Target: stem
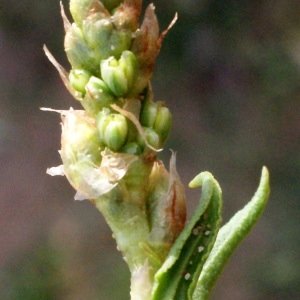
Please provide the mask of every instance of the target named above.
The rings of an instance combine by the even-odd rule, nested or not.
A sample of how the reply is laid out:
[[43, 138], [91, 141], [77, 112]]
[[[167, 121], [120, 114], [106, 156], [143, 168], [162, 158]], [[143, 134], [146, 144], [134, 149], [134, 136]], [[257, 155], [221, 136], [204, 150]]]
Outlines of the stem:
[[147, 162], [141, 158], [133, 163], [130, 167], [126, 175], [112, 191], [94, 200], [96, 207], [100, 210], [111, 229], [118, 245], [118, 249], [122, 252], [131, 272], [134, 272], [138, 266], [144, 265], [148, 257], [146, 252], [140, 247], [140, 243], [146, 240], [150, 231], [149, 224], [146, 213], [147, 185], [148, 179], [154, 162]]
[[144, 158], [139, 158], [129, 169], [125, 177], [119, 182], [118, 186], [109, 193], [102, 196], [94, 201], [95, 205], [102, 213], [112, 231], [117, 243], [119, 249], [122, 253], [124, 259], [128, 265], [131, 273], [131, 300], [146, 300], [150, 297], [154, 279], [154, 275], [159, 267], [150, 257], [151, 253], [146, 250], [144, 245], [148, 243], [149, 234], [151, 230], [146, 205], [148, 201], [148, 186], [149, 176], [152, 170], [155, 160], [148, 160]]

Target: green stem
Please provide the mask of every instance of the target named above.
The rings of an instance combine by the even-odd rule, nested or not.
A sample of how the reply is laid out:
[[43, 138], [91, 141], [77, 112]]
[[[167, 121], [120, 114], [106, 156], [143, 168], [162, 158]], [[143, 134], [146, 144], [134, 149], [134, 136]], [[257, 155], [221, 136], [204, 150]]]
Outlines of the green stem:
[[150, 297], [154, 279], [154, 275], [159, 266], [150, 258], [151, 254], [146, 250], [144, 245], [147, 244], [150, 231], [150, 226], [149, 217], [147, 214], [148, 188], [149, 177], [152, 170], [155, 159], [149, 160], [142, 156], [138, 160], [131, 165], [125, 176], [112, 191], [94, 200], [96, 206], [102, 213], [112, 231], [117, 243], [119, 249], [122, 253], [125, 260], [129, 267], [131, 275], [131, 300], [146, 300]]
[[101, 212], [112, 230], [114, 238], [115, 238], [119, 249], [122, 252], [131, 272], [135, 271], [136, 267], [144, 264], [147, 259], [147, 254], [140, 246], [141, 242], [146, 240], [150, 231], [149, 224], [146, 212], [147, 186], [147, 182], [152, 168], [153, 162], [146, 162], [141, 158], [132, 164], [125, 176], [112, 191], [94, 200], [95, 205]]

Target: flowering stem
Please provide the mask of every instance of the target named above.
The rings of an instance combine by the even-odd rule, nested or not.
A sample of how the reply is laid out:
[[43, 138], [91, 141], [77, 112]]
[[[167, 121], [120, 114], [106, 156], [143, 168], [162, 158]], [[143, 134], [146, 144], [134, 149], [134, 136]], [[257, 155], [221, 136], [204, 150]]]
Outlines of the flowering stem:
[[198, 207], [186, 225], [186, 206], [184, 189], [176, 170], [176, 158], [173, 151], [168, 172], [157, 156], [157, 152], [162, 150], [171, 130], [172, 114], [164, 102], [154, 102], [150, 81], [153, 71], [155, 60], [160, 50], [163, 39], [177, 19], [177, 14], [168, 29], [159, 34], [159, 28], [153, 3], [147, 7], [142, 25], [138, 24], [142, 0], [70, 0], [70, 9], [74, 22], [67, 20], [62, 4], [61, 9], [65, 32], [65, 50], [72, 69], [68, 72], [59, 64], [45, 47], [45, 53], [57, 69], [68, 90], [84, 109], [58, 111], [62, 118], [62, 134], [60, 155], [64, 165], [47, 170], [50, 175], [65, 175], [76, 191], [75, 200], [89, 199], [103, 215], [131, 272], [131, 300], [203, 300], [207, 298], [216, 279], [231, 254], [256, 222], [266, 204], [269, 192], [267, 168], [263, 169], [262, 179], [257, 193], [251, 202], [226, 225], [220, 229], [222, 205], [222, 193], [218, 183], [209, 172], [202, 172], [190, 183], [190, 187], [202, 186], [202, 194]]

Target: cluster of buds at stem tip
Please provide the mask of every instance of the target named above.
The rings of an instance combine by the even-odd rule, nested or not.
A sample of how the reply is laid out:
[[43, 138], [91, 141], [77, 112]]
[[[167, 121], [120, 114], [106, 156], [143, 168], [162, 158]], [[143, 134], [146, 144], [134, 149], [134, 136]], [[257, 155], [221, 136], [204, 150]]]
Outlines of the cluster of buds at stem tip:
[[[140, 14], [141, 4], [142, 0], [106, 1], [103, 3], [97, 0], [74, 0], [70, 2], [70, 10], [75, 22], [71, 23], [67, 18], [62, 7], [62, 14], [66, 33], [65, 38], [65, 49], [68, 59], [71, 64], [73, 70], [80, 71], [86, 75], [90, 74], [104, 80], [116, 97], [122, 97], [127, 96], [134, 97], [138, 97], [147, 86], [153, 72], [154, 64], [155, 59], [159, 52], [162, 40], [166, 32], [160, 35], [157, 19], [152, 4], [147, 8], [142, 26], [139, 27], [138, 21]], [[86, 89], [81, 84], [78, 91], [84, 94]], [[75, 90], [77, 86], [75, 82], [74, 86]], [[110, 4], [106, 7], [106, 2]]]
[[[101, 142], [101, 147], [106, 147], [115, 152], [121, 152], [135, 154], [148, 153], [149, 149], [158, 150], [162, 148], [168, 137], [171, 125], [171, 114], [168, 108], [162, 102], [156, 103], [152, 101], [152, 93], [149, 81], [153, 72], [155, 59], [159, 52], [163, 38], [168, 30], [164, 31], [160, 36], [157, 20], [152, 3], [148, 6], [141, 27], [138, 22], [141, 8], [141, 0], [106, 1], [92, 0], [70, 0], [70, 9], [74, 22], [72, 23], [67, 19], [62, 4], [61, 9], [65, 31], [65, 49], [71, 68], [69, 74], [59, 65], [46, 49], [46, 53], [58, 70], [64, 82], [71, 93], [81, 104], [88, 115], [96, 120]], [[118, 106], [119, 110], [113, 110], [114, 105]]]
[[62, 144], [60, 152], [63, 163], [63, 168], [53, 168], [48, 171], [51, 175], [66, 175], [73, 187], [77, 190], [76, 199], [91, 199], [103, 214], [114, 233], [119, 247], [133, 273], [139, 268], [145, 268], [152, 286], [154, 272], [164, 260], [170, 248], [181, 231], [185, 222], [185, 198], [183, 188], [176, 171], [174, 154], [171, 160], [169, 174], [155, 153], [163, 147], [169, 135], [172, 118], [170, 111], [163, 102], [154, 102], [150, 82], [154, 67], [154, 63], [160, 49], [162, 41], [169, 28], [160, 34], [154, 6], [150, 4], [147, 8], [141, 26], [139, 22], [142, 0], [70, 0], [70, 9], [74, 22], [70, 22], [66, 16], [62, 4], [61, 9], [65, 32], [65, 50], [71, 66], [70, 72], [66, 71], [45, 48], [46, 55], [58, 70], [63, 81], [70, 92], [85, 110], [58, 111], [62, 114]]

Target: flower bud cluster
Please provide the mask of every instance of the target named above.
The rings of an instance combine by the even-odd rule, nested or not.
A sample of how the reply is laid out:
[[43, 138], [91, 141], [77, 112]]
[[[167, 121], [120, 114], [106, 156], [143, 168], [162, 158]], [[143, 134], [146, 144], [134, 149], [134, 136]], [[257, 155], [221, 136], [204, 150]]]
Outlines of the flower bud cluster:
[[140, 121], [144, 135], [139, 134], [133, 126], [132, 122], [123, 115], [119, 113], [114, 113], [107, 108], [103, 108], [97, 115], [96, 120], [100, 141], [101, 147], [105, 148], [106, 147], [110, 148], [112, 151], [138, 155], [144, 152], [148, 145], [149, 146], [155, 149], [160, 149], [165, 142], [170, 132], [172, 116], [168, 108], [161, 102], [156, 103], [152, 102], [146, 102], [141, 110]]
[[[70, 0], [70, 10], [75, 23], [70, 23], [66, 16], [62, 6], [62, 13], [66, 35], [65, 36], [65, 50], [69, 61], [75, 73], [80, 72], [87, 76], [90, 74], [104, 80], [116, 97], [133, 96], [138, 96], [147, 86], [153, 72], [155, 58], [158, 54], [161, 45], [162, 39], [159, 35], [159, 28], [153, 5], [149, 5], [145, 15], [144, 20], [140, 28], [138, 22], [141, 6], [141, 0], [116, 0], [112, 1], [86, 0]], [[84, 86], [74, 83], [74, 88], [79, 87], [79, 90], [84, 96], [85, 92]]]
[[[159, 29], [153, 5], [148, 5], [143, 22], [140, 28], [138, 23], [142, 0], [120, 0], [110, 1], [88, 0], [70, 0], [70, 11], [75, 23], [71, 24], [67, 18], [62, 7], [62, 14], [66, 33], [65, 38], [65, 50], [72, 68], [66, 80], [72, 94], [78, 99], [88, 115], [96, 121], [100, 143], [99, 147], [103, 149], [107, 147], [115, 152], [122, 152], [137, 155], [142, 153], [147, 149], [161, 149], [167, 138], [171, 124], [171, 115], [169, 109], [162, 103], [155, 103], [149, 100], [149, 81], [153, 73], [154, 61], [159, 51], [163, 36], [159, 36]], [[111, 108], [113, 104], [124, 110], [132, 106], [127, 103], [131, 101], [136, 101], [140, 103], [128, 112], [134, 115], [135, 120], [129, 119], [123, 114]]]
[[134, 54], [126, 49], [121, 55], [120, 59], [117, 60], [114, 56], [101, 60], [99, 69], [101, 76], [96, 76], [91, 72], [84, 69], [72, 69], [69, 74], [69, 80], [70, 84], [75, 90], [81, 94], [81, 103], [89, 115], [95, 116], [104, 108], [110, 108], [111, 104], [116, 103], [119, 98], [126, 97], [135, 79], [135, 72], [137, 68], [137, 62]]

